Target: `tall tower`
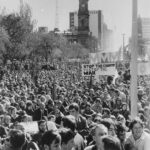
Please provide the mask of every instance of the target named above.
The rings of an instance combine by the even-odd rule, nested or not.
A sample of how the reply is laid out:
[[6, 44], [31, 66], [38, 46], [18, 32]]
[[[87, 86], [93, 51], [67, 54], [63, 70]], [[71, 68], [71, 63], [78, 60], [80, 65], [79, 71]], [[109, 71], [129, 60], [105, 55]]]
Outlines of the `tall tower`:
[[89, 36], [89, 17], [88, 2], [90, 0], [79, 0], [79, 4], [78, 17], [78, 38], [80, 43], [85, 46], [86, 44], [86, 42]]

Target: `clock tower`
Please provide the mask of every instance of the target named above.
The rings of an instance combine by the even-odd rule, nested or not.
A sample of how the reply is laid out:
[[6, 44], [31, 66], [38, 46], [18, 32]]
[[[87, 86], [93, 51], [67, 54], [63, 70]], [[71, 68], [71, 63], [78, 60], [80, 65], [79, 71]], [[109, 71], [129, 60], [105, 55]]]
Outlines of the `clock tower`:
[[89, 17], [88, 2], [90, 0], [79, 0], [79, 4], [78, 19], [78, 38], [80, 43], [85, 46], [87, 40], [89, 36]]

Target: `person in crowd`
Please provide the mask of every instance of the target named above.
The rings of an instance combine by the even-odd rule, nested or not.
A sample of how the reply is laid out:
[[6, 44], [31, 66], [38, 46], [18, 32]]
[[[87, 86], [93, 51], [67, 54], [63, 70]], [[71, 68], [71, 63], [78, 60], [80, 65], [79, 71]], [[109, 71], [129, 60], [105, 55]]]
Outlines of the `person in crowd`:
[[9, 140], [9, 142], [8, 143], [4, 145], [3, 150], [22, 150], [23, 147], [25, 143], [26, 139], [25, 135], [22, 131], [18, 130], [13, 130], [8, 134], [10, 135]]
[[110, 136], [106, 136], [102, 137], [102, 150], [122, 150], [121, 147], [119, 140], [117, 138]]
[[17, 111], [16, 107], [12, 106], [10, 106], [8, 111], [10, 111], [11, 121], [12, 123], [19, 122], [21, 121], [21, 117], [17, 114]]
[[129, 109], [127, 105], [127, 103], [122, 103], [122, 108], [119, 113], [123, 115], [127, 121], [128, 119], [129, 121], [129, 118], [130, 114]]
[[82, 101], [80, 105], [80, 109], [81, 113], [85, 110], [87, 104], [88, 98], [87, 96], [83, 95], [82, 97]]
[[49, 100], [46, 107], [48, 111], [48, 114], [50, 114], [54, 111], [54, 107], [55, 105], [53, 100]]
[[37, 142], [37, 145], [41, 148], [42, 147], [41, 143], [42, 137], [47, 130], [46, 121], [44, 120], [42, 120], [38, 122], [39, 130], [39, 132], [33, 135], [33, 140], [36, 144]]
[[89, 150], [100, 149], [101, 150], [103, 148], [102, 141], [102, 137], [106, 135], [108, 135], [108, 131], [107, 127], [106, 127], [102, 124], [98, 124], [94, 126], [91, 131], [91, 134], [93, 138], [93, 144], [89, 146], [86, 147], [85, 150]]
[[149, 129], [150, 129], [150, 107], [149, 106], [145, 106], [144, 109], [144, 113], [145, 127]]
[[95, 103], [92, 105], [92, 109], [97, 113], [102, 113], [102, 108], [101, 99], [100, 98], [96, 98]]
[[1, 103], [0, 106], [0, 115], [4, 115], [5, 113], [5, 109], [3, 105]]
[[34, 110], [33, 106], [32, 101], [28, 101], [26, 105], [26, 111], [27, 115], [29, 115], [33, 117], [34, 114]]
[[72, 132], [76, 133], [75, 137], [74, 138], [75, 149], [78, 150], [83, 150], [85, 147], [85, 145], [83, 137], [77, 132], [76, 131], [76, 121], [74, 116], [68, 115], [69, 116], [64, 116], [62, 119], [61, 123], [61, 127], [71, 129]]
[[115, 136], [116, 136], [116, 128], [115, 124], [112, 119], [108, 118], [104, 118], [106, 119], [103, 119], [102, 124], [106, 126], [108, 130], [108, 135]]
[[126, 127], [122, 126], [124, 125], [118, 124], [117, 124], [116, 128], [116, 132], [117, 136], [120, 141], [121, 145], [121, 150], [125, 150], [126, 134]]
[[61, 150], [72, 150], [72, 149], [75, 145], [74, 140], [75, 134], [76, 136], [75, 132], [74, 132], [70, 129], [65, 128], [61, 128], [59, 129], [59, 133], [61, 136]]
[[4, 115], [3, 119], [2, 123], [3, 121], [3, 125], [8, 131], [10, 126], [11, 121], [11, 117], [8, 115]]
[[125, 143], [125, 149], [128, 150], [126, 149], [130, 150], [134, 149], [141, 150], [148, 150], [150, 147], [150, 134], [146, 133], [144, 130], [143, 122], [137, 117], [138, 118], [133, 119], [130, 125], [130, 130], [131, 128], [132, 133], [127, 139]]
[[121, 98], [119, 96], [116, 100], [116, 102], [114, 106], [114, 110], [118, 110], [120, 112], [122, 109], [122, 105]]
[[86, 115], [87, 123], [88, 127], [90, 128], [94, 126], [95, 124], [94, 120], [93, 122], [94, 115]]
[[82, 114], [86, 117], [88, 115], [89, 115], [93, 116], [95, 113], [91, 108], [91, 104], [88, 102], [86, 105], [86, 106]]
[[111, 110], [112, 105], [112, 101], [110, 95], [106, 89], [104, 92], [103, 103], [102, 104], [103, 108], [107, 108]]
[[4, 138], [8, 136], [7, 135], [8, 132], [6, 127], [2, 125], [0, 125], [0, 138]]
[[47, 133], [46, 131], [42, 137], [41, 144], [42, 142], [42, 150], [61, 150], [61, 135], [57, 132], [59, 131], [47, 131]]
[[47, 117], [48, 116], [48, 112], [46, 108], [45, 109], [45, 104], [41, 102], [40, 105], [40, 107], [34, 111], [33, 119], [34, 121], [38, 121], [42, 120], [44, 116]]
[[70, 115], [74, 116], [76, 120], [76, 128], [78, 132], [82, 135], [82, 132], [87, 129], [88, 129], [86, 118], [83, 117], [79, 112], [79, 105], [76, 103], [72, 103], [69, 107], [69, 109]]
[[122, 125], [125, 126], [126, 126], [126, 120], [124, 116], [120, 114], [119, 114], [117, 118], [117, 123]]
[[103, 113], [102, 118], [110, 118], [111, 114], [110, 109], [108, 108], [103, 108]]
[[[59, 99], [56, 103], [57, 109], [58, 109], [64, 114], [66, 114], [66, 111], [63, 105], [63, 102], [60, 100]], [[62, 99], [63, 99], [63, 98], [62, 97]]]
[[49, 114], [51, 115], [51, 114], [55, 116], [55, 121], [57, 125], [60, 125], [61, 123], [61, 121], [64, 116], [64, 114], [56, 107], [55, 107], [53, 112]]

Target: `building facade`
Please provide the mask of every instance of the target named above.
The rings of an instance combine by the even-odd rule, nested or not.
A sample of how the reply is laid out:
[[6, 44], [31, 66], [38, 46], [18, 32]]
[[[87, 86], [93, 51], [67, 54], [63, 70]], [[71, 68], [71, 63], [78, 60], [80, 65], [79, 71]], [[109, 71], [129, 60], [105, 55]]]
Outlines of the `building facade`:
[[144, 58], [147, 54], [150, 58], [150, 18], [143, 18], [139, 17], [138, 20], [138, 44], [139, 52], [139, 56]]
[[[94, 11], [89, 11], [89, 29], [90, 35], [96, 38], [98, 42], [98, 46], [97, 44], [98, 49], [102, 49], [102, 45], [103, 29], [103, 18], [102, 11], [100, 10], [96, 10]], [[70, 30], [73, 32], [77, 30], [78, 30], [79, 23], [78, 22], [78, 12], [70, 12]]]
[[88, 0], [79, 0], [79, 4], [78, 17], [78, 42], [85, 46], [86, 48], [88, 40], [88, 39], [90, 35], [89, 32], [89, 15], [88, 4]]
[[102, 44], [103, 50], [108, 51], [113, 51], [114, 47], [114, 34], [113, 30], [109, 29], [107, 25], [104, 23], [103, 24], [103, 30], [102, 34], [103, 32], [102, 37], [103, 35], [102, 40]]

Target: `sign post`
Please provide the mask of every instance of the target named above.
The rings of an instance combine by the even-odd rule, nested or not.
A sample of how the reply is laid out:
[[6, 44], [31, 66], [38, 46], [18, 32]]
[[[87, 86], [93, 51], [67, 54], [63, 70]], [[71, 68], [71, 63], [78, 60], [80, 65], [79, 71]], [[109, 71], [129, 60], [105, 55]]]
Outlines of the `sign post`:
[[137, 24], [137, 0], [132, 0], [132, 41], [131, 58], [131, 84], [130, 88], [131, 92], [131, 117], [134, 118], [137, 116], [137, 97], [138, 99], [137, 94], [137, 62], [138, 48], [137, 43], [138, 39], [138, 35], [137, 31], [138, 33]]

